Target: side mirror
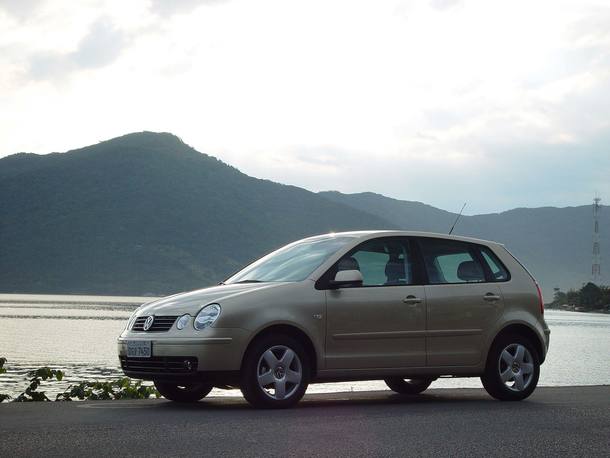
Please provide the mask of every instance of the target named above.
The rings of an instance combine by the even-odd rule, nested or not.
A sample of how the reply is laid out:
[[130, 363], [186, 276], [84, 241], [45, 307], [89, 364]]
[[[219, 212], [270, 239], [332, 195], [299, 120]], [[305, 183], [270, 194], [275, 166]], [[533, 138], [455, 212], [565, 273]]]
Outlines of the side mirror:
[[337, 273], [334, 279], [329, 282], [331, 288], [338, 288], [352, 286], [361, 286], [363, 282], [363, 276], [359, 270], [345, 270], [337, 272]]

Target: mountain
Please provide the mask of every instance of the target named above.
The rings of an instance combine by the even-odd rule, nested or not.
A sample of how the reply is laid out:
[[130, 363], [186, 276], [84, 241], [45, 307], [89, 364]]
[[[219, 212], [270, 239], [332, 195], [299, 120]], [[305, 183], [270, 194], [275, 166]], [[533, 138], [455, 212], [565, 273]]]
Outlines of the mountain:
[[[172, 134], [143, 132], [127, 135], [69, 152], [43, 155], [19, 153], [0, 160], [0, 292], [162, 295], [215, 284], [248, 262], [290, 241], [310, 235], [334, 231], [365, 229], [402, 229], [447, 232], [457, 215], [417, 202], [401, 201], [371, 193], [345, 195], [335, 192], [313, 193], [300, 188], [249, 177], [215, 158], [198, 152]], [[504, 213], [462, 217], [454, 233], [501, 241], [527, 265], [540, 280], [548, 297], [554, 286], [578, 287], [589, 277], [591, 245], [591, 206], [566, 208], [515, 209]], [[610, 228], [610, 213], [602, 211], [602, 228]], [[609, 231], [603, 231], [602, 250], [610, 247]]]
[[[454, 230], [454, 234], [474, 237], [502, 242], [520, 260], [524, 263], [541, 284], [547, 300], [552, 297], [554, 287], [569, 288], [580, 288], [582, 283], [590, 280], [592, 244], [592, 205], [575, 207], [557, 208], [552, 207], [534, 208], [520, 208], [500, 213], [461, 217]], [[373, 193], [347, 194], [336, 192], [322, 192], [321, 195], [334, 202], [346, 204], [358, 210], [383, 217], [393, 226], [407, 230], [418, 230], [447, 233], [458, 215], [417, 202], [397, 200]], [[603, 207], [600, 217], [602, 258], [610, 259], [610, 213]], [[603, 279], [605, 284], [610, 283], [610, 279], [607, 274]]]
[[250, 177], [212, 157], [198, 152], [173, 135], [146, 132], [127, 135], [66, 153], [45, 155], [17, 154], [0, 160], [0, 292], [122, 294], [164, 294], [196, 288], [216, 283], [249, 261], [288, 242], [305, 236], [332, 231], [387, 227], [387, 221], [299, 188]]

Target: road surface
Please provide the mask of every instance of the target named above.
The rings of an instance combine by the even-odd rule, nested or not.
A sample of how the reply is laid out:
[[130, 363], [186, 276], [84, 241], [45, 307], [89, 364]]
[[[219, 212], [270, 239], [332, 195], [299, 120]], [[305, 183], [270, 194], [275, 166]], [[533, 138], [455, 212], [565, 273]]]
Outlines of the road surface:
[[295, 409], [270, 411], [252, 409], [240, 398], [210, 398], [195, 404], [182, 405], [163, 400], [32, 403], [0, 403], [0, 457], [36, 456], [282, 456], [511, 456], [610, 456], [610, 386], [540, 388], [526, 401], [511, 403], [494, 401], [481, 389], [432, 389], [419, 396], [400, 396], [387, 391], [309, 395]]

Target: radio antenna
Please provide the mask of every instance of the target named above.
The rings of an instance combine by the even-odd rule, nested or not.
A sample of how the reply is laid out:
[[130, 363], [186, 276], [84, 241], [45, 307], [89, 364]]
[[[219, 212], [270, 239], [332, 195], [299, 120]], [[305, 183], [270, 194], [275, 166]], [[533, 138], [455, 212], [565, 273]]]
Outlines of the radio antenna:
[[462, 213], [466, 205], [466, 202], [465, 202], [462, 207], [459, 213], [456, 218], [456, 219], [451, 228], [449, 232], [449, 235], [451, 235], [457, 223], [462, 215]]

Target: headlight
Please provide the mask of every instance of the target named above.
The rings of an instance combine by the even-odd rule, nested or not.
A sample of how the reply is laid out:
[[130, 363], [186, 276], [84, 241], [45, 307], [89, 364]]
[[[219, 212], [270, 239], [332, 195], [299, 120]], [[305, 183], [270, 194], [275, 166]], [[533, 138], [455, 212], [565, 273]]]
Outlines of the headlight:
[[176, 326], [178, 330], [180, 330], [184, 329], [189, 322], [191, 317], [189, 314], [184, 314], [186, 315], [182, 315], [177, 321]]
[[216, 320], [220, 314], [221, 308], [219, 304], [211, 304], [204, 307], [197, 315], [194, 321], [193, 325], [196, 330], [202, 330], [212, 325]]

